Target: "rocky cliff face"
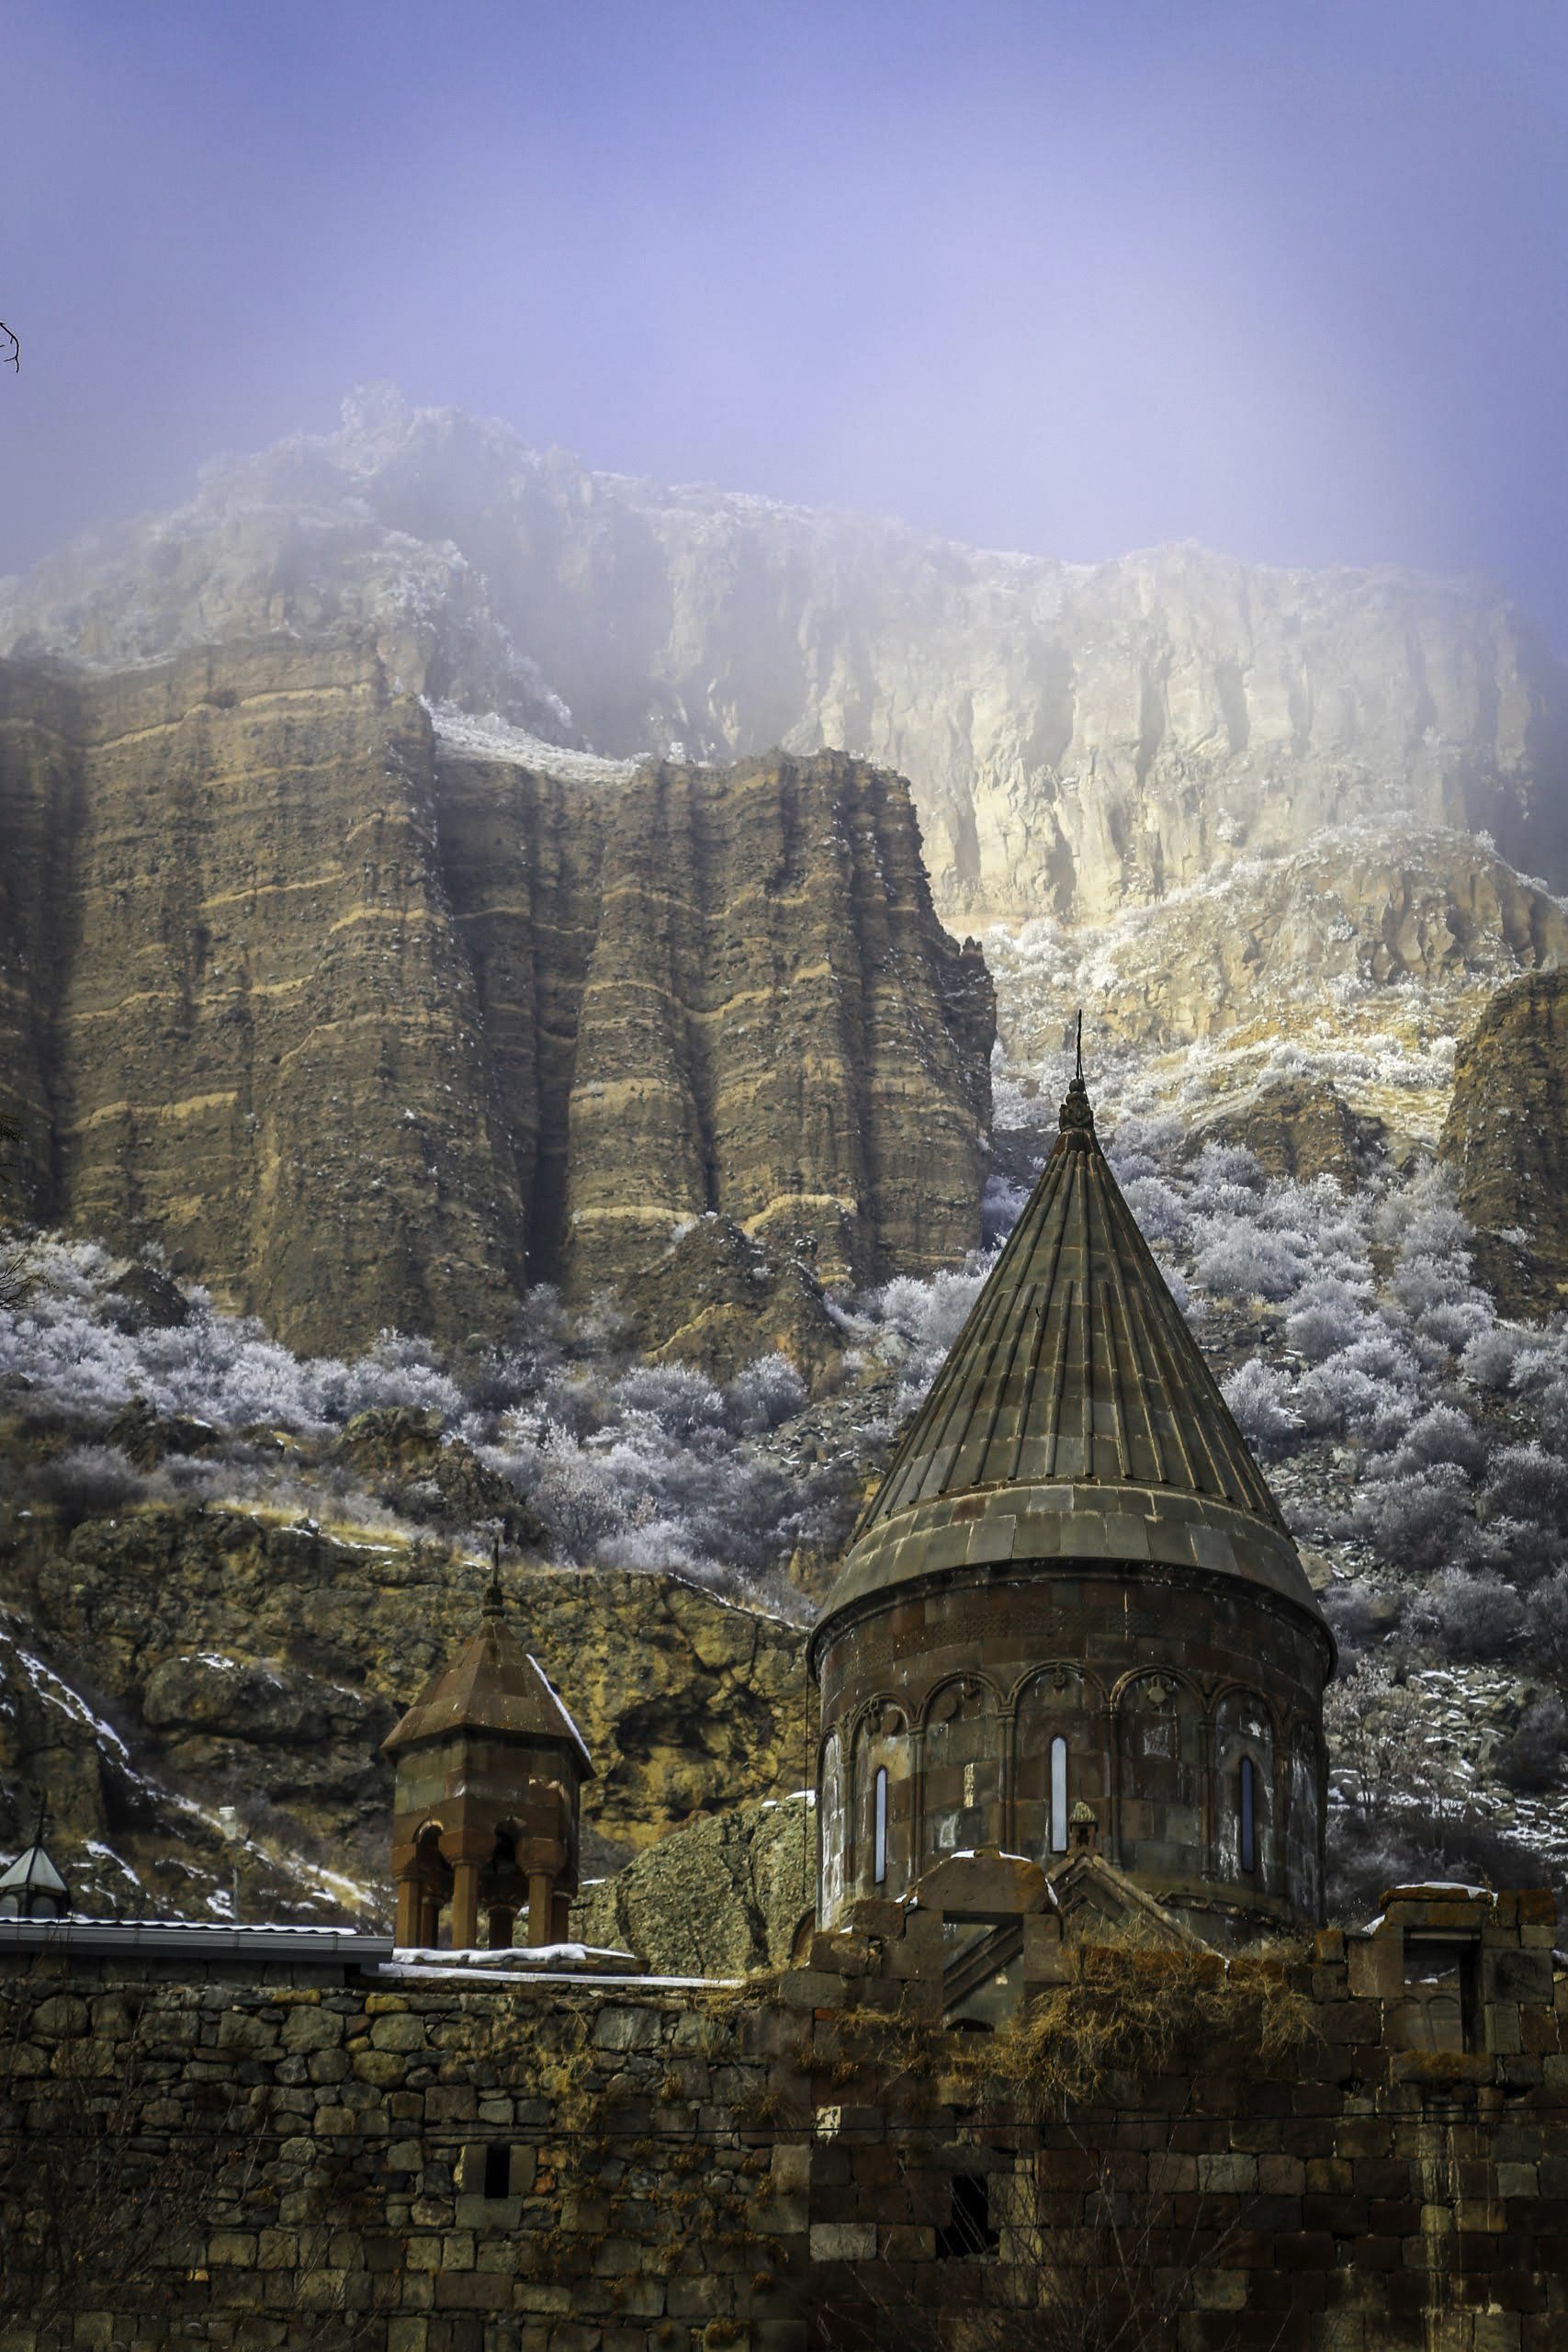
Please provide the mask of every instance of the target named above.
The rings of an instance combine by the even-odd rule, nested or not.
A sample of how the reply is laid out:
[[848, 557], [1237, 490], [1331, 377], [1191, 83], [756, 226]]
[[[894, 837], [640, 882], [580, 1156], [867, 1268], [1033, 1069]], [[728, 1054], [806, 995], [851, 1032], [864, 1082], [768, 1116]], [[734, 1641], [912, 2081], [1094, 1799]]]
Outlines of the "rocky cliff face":
[[88, 677], [27, 662], [0, 668], [0, 1101], [24, 1126], [10, 1204], [122, 1246], [161, 1241], [174, 1265], [306, 1350], [351, 1350], [389, 1324], [453, 1341], [502, 1326], [524, 1283], [566, 1276], [586, 1286], [638, 1273], [690, 1221], [713, 1214], [777, 1250], [807, 1252], [822, 1282], [934, 1269], [976, 1240], [991, 1035], [990, 987], [978, 954], [957, 949], [932, 914], [908, 792], [897, 780], [839, 756], [756, 759], [731, 772], [660, 764], [626, 776], [498, 741], [494, 757], [444, 741], [364, 635], [265, 638]]
[[0, 644], [53, 648], [109, 665], [230, 635], [365, 624], [404, 686], [505, 714], [562, 741], [725, 761], [779, 744], [801, 753], [829, 745], [893, 767], [914, 781], [939, 907], [951, 917], [1101, 919], [1254, 855], [1293, 852], [1315, 828], [1412, 816], [1432, 824], [1489, 828], [1514, 863], [1564, 873], [1568, 748], [1562, 671], [1501, 599], [1483, 588], [1397, 573], [1271, 571], [1180, 546], [1087, 566], [962, 548], [886, 524], [596, 473], [451, 409], [411, 412], [384, 394], [345, 402], [343, 430], [209, 469], [198, 500], [177, 515], [106, 534], [39, 568], [0, 611]]
[[1440, 1142], [1440, 1155], [1457, 1170], [1460, 1204], [1477, 1229], [1473, 1243], [1478, 1271], [1508, 1310], [1526, 1315], [1550, 1314], [1568, 1302], [1568, 970], [1522, 977], [1499, 989], [1461, 1046], [1456, 1063], [1453, 1096]]
[[[378, 1747], [428, 1672], [457, 1649], [476, 1621], [481, 1572], [436, 1545], [345, 1539], [234, 1511], [150, 1510], [87, 1521], [63, 1541], [23, 1537], [4, 1559], [6, 1587], [23, 1614], [0, 1620], [0, 1852], [16, 1849], [30, 1789], [46, 1788], [87, 1908], [154, 1897], [173, 1908], [223, 1896], [230, 1871], [218, 1808], [234, 1800], [249, 1841], [237, 1859], [253, 1900], [380, 1912], [386, 1905], [390, 1778]], [[597, 1768], [584, 1796], [585, 1863], [603, 1871], [699, 1814], [799, 1788], [807, 1769], [801, 1631], [671, 1577], [526, 1568], [506, 1571], [509, 1608], [530, 1648], [570, 1701]]]

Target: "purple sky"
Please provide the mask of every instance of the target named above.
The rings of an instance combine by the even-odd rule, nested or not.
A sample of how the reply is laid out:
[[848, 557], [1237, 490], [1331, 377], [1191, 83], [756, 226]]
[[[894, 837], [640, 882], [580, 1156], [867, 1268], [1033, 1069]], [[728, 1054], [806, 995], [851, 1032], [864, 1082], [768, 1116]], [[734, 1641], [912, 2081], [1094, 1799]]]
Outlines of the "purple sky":
[[204, 456], [332, 423], [343, 391], [367, 378], [495, 414], [599, 466], [885, 512], [963, 538], [1088, 560], [1189, 536], [1253, 559], [1318, 565], [1385, 560], [1491, 574], [1568, 648], [1568, 12], [1559, 0], [563, 0], [558, 6], [361, 0], [7, 0], [0, 22], [6, 106], [0, 313], [24, 338], [20, 378], [0, 378], [1, 571], [99, 518], [179, 501]]

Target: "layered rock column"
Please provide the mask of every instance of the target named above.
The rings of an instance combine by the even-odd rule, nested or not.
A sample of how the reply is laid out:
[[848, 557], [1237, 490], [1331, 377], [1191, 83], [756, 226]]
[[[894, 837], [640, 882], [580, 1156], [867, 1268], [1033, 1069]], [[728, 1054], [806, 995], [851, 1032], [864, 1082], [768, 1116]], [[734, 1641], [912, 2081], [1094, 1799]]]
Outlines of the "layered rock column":
[[994, 1005], [981, 958], [952, 943], [932, 912], [907, 786], [836, 755], [713, 771], [656, 766], [602, 788], [508, 758], [445, 757], [419, 699], [395, 693], [369, 637], [257, 639], [108, 676], [0, 664], [0, 1104], [25, 1130], [0, 1215], [28, 1215], [126, 1249], [161, 1243], [175, 1269], [305, 1351], [352, 1351], [389, 1325], [451, 1343], [504, 1329], [527, 1283], [571, 1278], [586, 1288], [639, 1271], [684, 1221], [716, 1209], [767, 1243], [807, 1250], [825, 1281], [933, 1270], [977, 1241]]

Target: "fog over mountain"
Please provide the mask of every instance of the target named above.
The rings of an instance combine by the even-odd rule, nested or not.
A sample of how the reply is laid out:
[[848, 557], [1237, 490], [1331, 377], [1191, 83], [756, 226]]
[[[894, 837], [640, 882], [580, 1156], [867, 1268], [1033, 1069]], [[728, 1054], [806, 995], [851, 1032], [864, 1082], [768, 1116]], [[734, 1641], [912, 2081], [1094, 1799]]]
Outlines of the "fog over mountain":
[[898, 770], [914, 786], [937, 905], [951, 919], [1100, 919], [1177, 890], [1241, 858], [1291, 852], [1322, 828], [1397, 819], [1488, 831], [1515, 864], [1568, 877], [1568, 695], [1564, 671], [1527, 620], [1485, 585], [1383, 571], [1265, 570], [1190, 545], [1148, 549], [1093, 566], [964, 548], [858, 514], [817, 513], [702, 486], [671, 487], [600, 472], [455, 409], [411, 409], [383, 387], [346, 401], [341, 430], [209, 465], [186, 508], [94, 537], [39, 566], [0, 601], [0, 644], [116, 667], [204, 642], [275, 630], [368, 629], [398, 689], [612, 757], [722, 761], [768, 749], [840, 749]]

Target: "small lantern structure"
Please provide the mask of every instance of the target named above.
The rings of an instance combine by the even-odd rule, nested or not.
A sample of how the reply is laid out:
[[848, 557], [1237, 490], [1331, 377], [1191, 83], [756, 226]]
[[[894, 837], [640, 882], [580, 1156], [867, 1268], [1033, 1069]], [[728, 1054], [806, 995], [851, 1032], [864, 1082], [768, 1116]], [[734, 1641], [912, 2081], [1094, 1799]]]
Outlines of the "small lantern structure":
[[69, 1888], [46, 1850], [47, 1804], [40, 1800], [33, 1841], [0, 1876], [0, 1919], [62, 1919], [70, 1909]]

